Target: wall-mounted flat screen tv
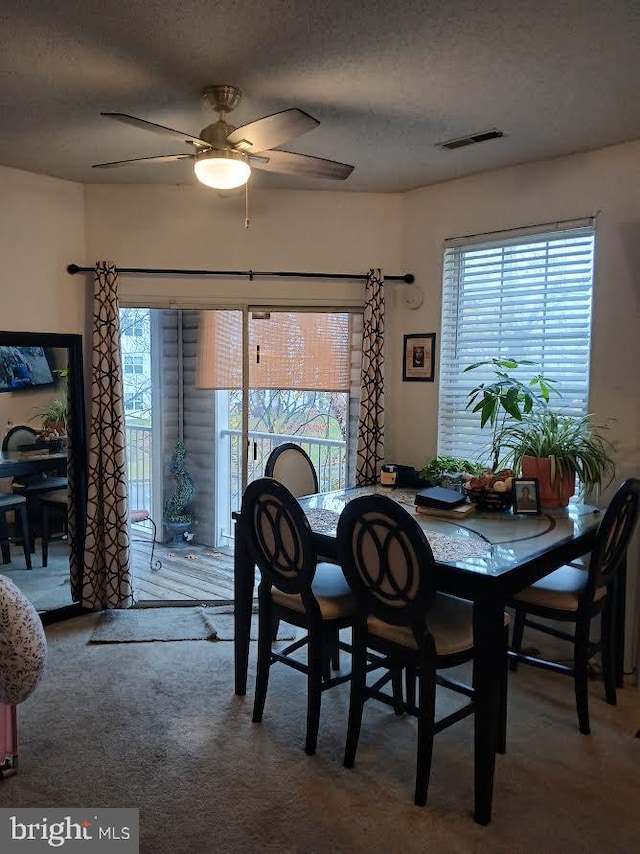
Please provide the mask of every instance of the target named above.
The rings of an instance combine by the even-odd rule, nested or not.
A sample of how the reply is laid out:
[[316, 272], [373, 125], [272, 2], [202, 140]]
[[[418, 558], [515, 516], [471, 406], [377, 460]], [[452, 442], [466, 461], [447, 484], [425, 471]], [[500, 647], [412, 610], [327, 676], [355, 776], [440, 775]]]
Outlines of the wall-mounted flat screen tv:
[[30, 347], [0, 346], [0, 392], [13, 392], [45, 386], [53, 386], [56, 382], [56, 376], [53, 372], [52, 366], [44, 347]]

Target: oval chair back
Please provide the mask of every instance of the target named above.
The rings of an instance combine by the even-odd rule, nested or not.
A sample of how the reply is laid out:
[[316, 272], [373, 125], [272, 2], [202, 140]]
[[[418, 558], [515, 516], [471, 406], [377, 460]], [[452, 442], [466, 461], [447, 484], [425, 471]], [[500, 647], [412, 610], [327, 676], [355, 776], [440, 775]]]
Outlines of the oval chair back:
[[589, 566], [589, 581], [584, 593], [591, 602], [598, 590], [611, 584], [620, 565], [624, 558], [636, 525], [640, 508], [640, 478], [630, 478], [620, 485], [612, 499], [598, 528], [595, 546], [591, 554]]
[[265, 477], [252, 482], [247, 487], [243, 496], [241, 517], [248, 522], [245, 531], [249, 553], [265, 579], [284, 593], [300, 594], [304, 597], [309, 594], [317, 563], [317, 556], [309, 523], [302, 509], [290, 491], [283, 484], [272, 478]]
[[280, 445], [273, 449], [267, 460], [265, 467], [265, 476], [273, 478], [284, 484], [295, 497], [299, 497], [318, 493], [318, 479], [313, 462], [301, 446], [288, 442]]
[[22, 445], [33, 445], [38, 435], [37, 430], [25, 425], [18, 425], [11, 428], [4, 437], [2, 443], [2, 451], [17, 451]]
[[420, 646], [428, 633], [426, 626], [426, 615], [436, 593], [433, 553], [427, 539], [416, 521], [400, 504], [385, 496], [371, 495], [357, 498], [349, 502], [341, 513], [337, 530], [338, 554], [345, 576], [359, 603], [366, 613], [392, 625], [411, 626], [416, 641]]

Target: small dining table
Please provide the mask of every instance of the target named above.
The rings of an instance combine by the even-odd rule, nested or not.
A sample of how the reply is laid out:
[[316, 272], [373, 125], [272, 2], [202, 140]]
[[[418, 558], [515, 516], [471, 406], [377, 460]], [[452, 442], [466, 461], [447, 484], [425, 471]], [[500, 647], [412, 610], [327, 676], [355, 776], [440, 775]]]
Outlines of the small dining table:
[[0, 451], [0, 479], [14, 477], [21, 477], [51, 470], [57, 471], [64, 469], [67, 458], [67, 452], [51, 453], [39, 453], [16, 451]]
[[[473, 602], [475, 707], [474, 743], [474, 817], [477, 824], [488, 825], [491, 818], [502, 677], [506, 667], [504, 643], [504, 605], [514, 594], [558, 568], [592, 550], [601, 513], [599, 508], [576, 502], [560, 510], [543, 512], [539, 515], [516, 515], [511, 510], [498, 512], [475, 512], [461, 520], [423, 514], [416, 511], [414, 502], [416, 490], [369, 486], [318, 494], [298, 499], [309, 520], [319, 553], [337, 559], [336, 526], [341, 511], [348, 502], [359, 495], [381, 493], [395, 499], [413, 514], [429, 539], [436, 562], [437, 588], [441, 591]], [[255, 569], [247, 550], [243, 529], [245, 521], [240, 512], [235, 513], [234, 543], [235, 694], [246, 694], [250, 631]]]
[[[0, 451], [0, 479], [33, 476], [47, 472], [62, 473], [66, 468], [67, 455], [66, 451], [57, 453], [38, 453], [19, 451], [10, 451]], [[11, 560], [8, 542], [3, 542], [2, 549], [2, 565], [8, 564]]]

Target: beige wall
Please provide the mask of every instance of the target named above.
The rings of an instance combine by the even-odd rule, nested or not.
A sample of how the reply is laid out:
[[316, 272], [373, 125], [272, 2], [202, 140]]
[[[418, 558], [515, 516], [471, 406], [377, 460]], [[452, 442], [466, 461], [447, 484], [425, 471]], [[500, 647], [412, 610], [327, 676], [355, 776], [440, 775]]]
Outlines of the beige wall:
[[[0, 168], [0, 330], [83, 333], [85, 320], [85, 294], [82, 282], [66, 273], [66, 265], [84, 254], [84, 195], [82, 185], [7, 168]], [[28, 423], [39, 427], [38, 420], [30, 421], [51, 395], [50, 390], [0, 394], [0, 438], [5, 434], [8, 420], [15, 424]]]
[[[620, 477], [640, 472], [640, 433], [638, 368], [640, 364], [640, 141], [584, 154], [496, 171], [409, 192], [403, 199], [404, 268], [414, 272], [425, 296], [423, 306], [415, 311], [399, 308], [390, 315], [387, 339], [387, 367], [388, 457], [419, 466], [436, 451], [438, 383], [401, 383], [401, 337], [403, 333], [440, 331], [443, 244], [447, 238], [598, 214], [597, 224], [590, 395], [590, 410], [602, 419], [611, 419], [609, 435], [617, 444]], [[411, 420], [402, 416], [411, 411]]]
[[[87, 186], [87, 265], [98, 259], [113, 260], [119, 266], [237, 270], [282, 270], [360, 273], [376, 265], [400, 273], [401, 249], [401, 197], [396, 195], [285, 191], [257, 191], [250, 194], [251, 228], [244, 228], [244, 195], [223, 197], [201, 187], [119, 186]], [[209, 301], [218, 305], [245, 302], [352, 302], [361, 298], [360, 284], [305, 280], [257, 279], [251, 283], [243, 278], [138, 278], [122, 276], [121, 287], [122, 297], [150, 304], [174, 299], [194, 305]]]

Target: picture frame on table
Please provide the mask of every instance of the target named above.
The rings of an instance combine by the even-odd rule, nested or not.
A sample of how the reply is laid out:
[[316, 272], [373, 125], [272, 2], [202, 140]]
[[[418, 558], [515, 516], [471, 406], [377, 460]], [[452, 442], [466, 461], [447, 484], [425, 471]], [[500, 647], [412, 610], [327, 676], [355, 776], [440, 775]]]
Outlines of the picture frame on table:
[[433, 382], [435, 375], [435, 333], [426, 333], [424, 334], [412, 334], [404, 335], [403, 368], [403, 381], [418, 381]]
[[534, 478], [514, 478], [513, 483], [513, 512], [516, 514], [540, 515], [541, 511], [539, 493], [538, 480]]

